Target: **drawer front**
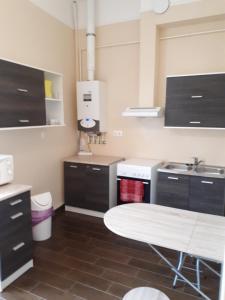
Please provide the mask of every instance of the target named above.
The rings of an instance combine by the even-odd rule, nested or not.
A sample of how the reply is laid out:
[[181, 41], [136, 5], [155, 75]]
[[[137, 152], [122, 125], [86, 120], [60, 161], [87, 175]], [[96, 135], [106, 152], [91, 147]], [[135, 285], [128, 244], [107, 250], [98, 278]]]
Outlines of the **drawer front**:
[[3, 245], [2, 244], [1, 259], [1, 280], [3, 280], [9, 276], [13, 273], [19, 268], [21, 267], [31, 259], [32, 259], [32, 232], [30, 228], [30, 230], [26, 229], [26, 231], [19, 232], [11, 241], [9, 241]]
[[225, 83], [225, 74], [210, 74], [208, 75], [186, 76], [175, 77], [171, 77], [167, 78], [167, 89], [166, 94], [170, 97], [177, 96], [181, 98], [184, 97], [188, 97], [193, 100], [213, 98], [225, 98], [225, 91], [224, 87]]
[[190, 193], [189, 206], [191, 210], [204, 213], [219, 215], [224, 215], [224, 202], [225, 179], [219, 179], [203, 177], [191, 177], [190, 182]]
[[71, 163], [67, 162], [65, 163], [64, 164], [64, 190], [65, 204], [68, 205], [76, 207], [83, 207], [84, 198], [85, 186], [85, 178], [86, 166], [83, 164]]
[[44, 99], [28, 96], [24, 97], [20, 95], [13, 96], [9, 94], [5, 96], [0, 90], [0, 127], [14, 127], [27, 126], [44, 125], [46, 124], [46, 120], [45, 103]]
[[100, 165], [86, 165], [86, 170], [87, 174], [99, 176], [101, 175], [105, 176], [104, 175], [108, 176], [109, 172], [109, 167], [104, 166]]
[[30, 222], [31, 218], [31, 210], [30, 205], [31, 207], [30, 198], [30, 192], [26, 192], [10, 198], [0, 202], [0, 215], [5, 217], [0, 217], [0, 240], [5, 230], [2, 230], [6, 228], [6, 232], [10, 232], [11, 228], [19, 226], [20, 223], [26, 223]]
[[167, 173], [159, 172], [157, 186], [157, 199], [156, 203], [160, 205], [177, 208], [184, 209], [188, 209], [189, 187], [189, 176]]
[[165, 126], [174, 127], [198, 127], [219, 128], [224, 128], [225, 126], [225, 119], [224, 117], [225, 113], [225, 109], [221, 109], [217, 112], [214, 107], [210, 112], [202, 110], [201, 112], [196, 111], [192, 111], [188, 109], [185, 110], [181, 109], [176, 109], [166, 108], [165, 115]]
[[24, 66], [14, 63], [8, 62], [0, 59], [0, 91], [4, 90], [7, 93], [13, 95], [20, 95], [24, 97], [31, 96], [37, 96], [42, 99], [44, 99], [44, 72], [33, 68]]

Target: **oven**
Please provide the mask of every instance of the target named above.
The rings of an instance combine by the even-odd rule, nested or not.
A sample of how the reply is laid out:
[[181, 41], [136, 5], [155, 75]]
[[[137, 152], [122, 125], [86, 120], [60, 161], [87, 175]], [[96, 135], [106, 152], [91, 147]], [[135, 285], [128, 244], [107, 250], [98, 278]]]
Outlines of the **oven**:
[[156, 190], [157, 172], [157, 168], [161, 165], [161, 161], [149, 159], [132, 158], [118, 163], [117, 168], [117, 205], [128, 203], [156, 203]]
[[119, 205], [127, 203], [133, 203], [136, 201], [126, 201], [126, 202], [121, 200], [121, 182], [123, 179], [128, 180], [131, 182], [134, 181], [138, 181], [142, 183], [143, 183], [143, 196], [140, 202], [139, 200], [138, 202], [143, 203], [150, 203], [151, 186], [151, 182], [152, 181], [138, 178], [133, 178], [121, 176], [117, 176], [117, 205]]

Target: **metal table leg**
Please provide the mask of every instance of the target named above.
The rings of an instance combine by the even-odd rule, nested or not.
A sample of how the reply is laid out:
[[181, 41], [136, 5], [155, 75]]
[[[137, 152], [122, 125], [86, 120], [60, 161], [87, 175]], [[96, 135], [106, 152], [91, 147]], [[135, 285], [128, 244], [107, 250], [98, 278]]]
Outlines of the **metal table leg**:
[[153, 245], [149, 244], [149, 245], [155, 253], [157, 253], [171, 269], [172, 271], [186, 283], [190, 286], [205, 299], [208, 300], [213, 300], [210, 298], [204, 293], [196, 286], [191, 282], [183, 275], [180, 272], [165, 256], [157, 249]]
[[[179, 260], [177, 268], [178, 272], [179, 271], [182, 269], [185, 259], [186, 256], [185, 256], [183, 252], [180, 252], [179, 255]], [[173, 283], [173, 286], [175, 289], [176, 285], [178, 279], [178, 275], [176, 273]]]

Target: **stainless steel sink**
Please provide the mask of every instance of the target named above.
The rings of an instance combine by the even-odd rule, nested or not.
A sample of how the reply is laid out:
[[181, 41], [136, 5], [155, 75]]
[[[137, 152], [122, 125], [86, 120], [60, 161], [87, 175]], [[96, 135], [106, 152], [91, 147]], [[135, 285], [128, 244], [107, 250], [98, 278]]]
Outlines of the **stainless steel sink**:
[[181, 163], [169, 163], [165, 165], [164, 168], [164, 169], [173, 171], [177, 171], [180, 172], [178, 171], [184, 172], [192, 170], [192, 166], [190, 165], [185, 164]]
[[210, 166], [206, 166], [202, 165], [200, 166], [196, 166], [198, 167], [194, 169], [195, 172], [200, 173], [206, 174], [219, 175], [223, 175], [225, 173], [224, 168]]
[[204, 165], [198, 165], [198, 166], [191, 164], [180, 163], [172, 162], [168, 162], [170, 163], [166, 163], [163, 165], [158, 170], [162, 172], [167, 172], [176, 174], [180, 174], [187, 175], [208, 177], [219, 178], [225, 178], [225, 167], [221, 167]]

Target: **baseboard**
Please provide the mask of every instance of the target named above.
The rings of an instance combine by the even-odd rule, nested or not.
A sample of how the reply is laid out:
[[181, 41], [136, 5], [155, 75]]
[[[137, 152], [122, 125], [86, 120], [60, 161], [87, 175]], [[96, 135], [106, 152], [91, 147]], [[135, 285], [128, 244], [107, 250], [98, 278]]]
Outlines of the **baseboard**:
[[55, 209], [54, 212], [54, 216], [56, 216], [64, 212], [65, 210], [65, 204], [62, 204], [62, 205]]
[[28, 270], [33, 267], [33, 259], [32, 259], [20, 268], [7, 278], [2, 281], [0, 281], [0, 292], [4, 291], [2, 290], [4, 289], [14, 281], [17, 279]]
[[104, 213], [90, 210], [86, 209], [77, 208], [77, 207], [68, 206], [66, 205], [65, 207], [65, 211], [73, 212], [82, 214], [96, 217], [102, 218], [104, 217]]

